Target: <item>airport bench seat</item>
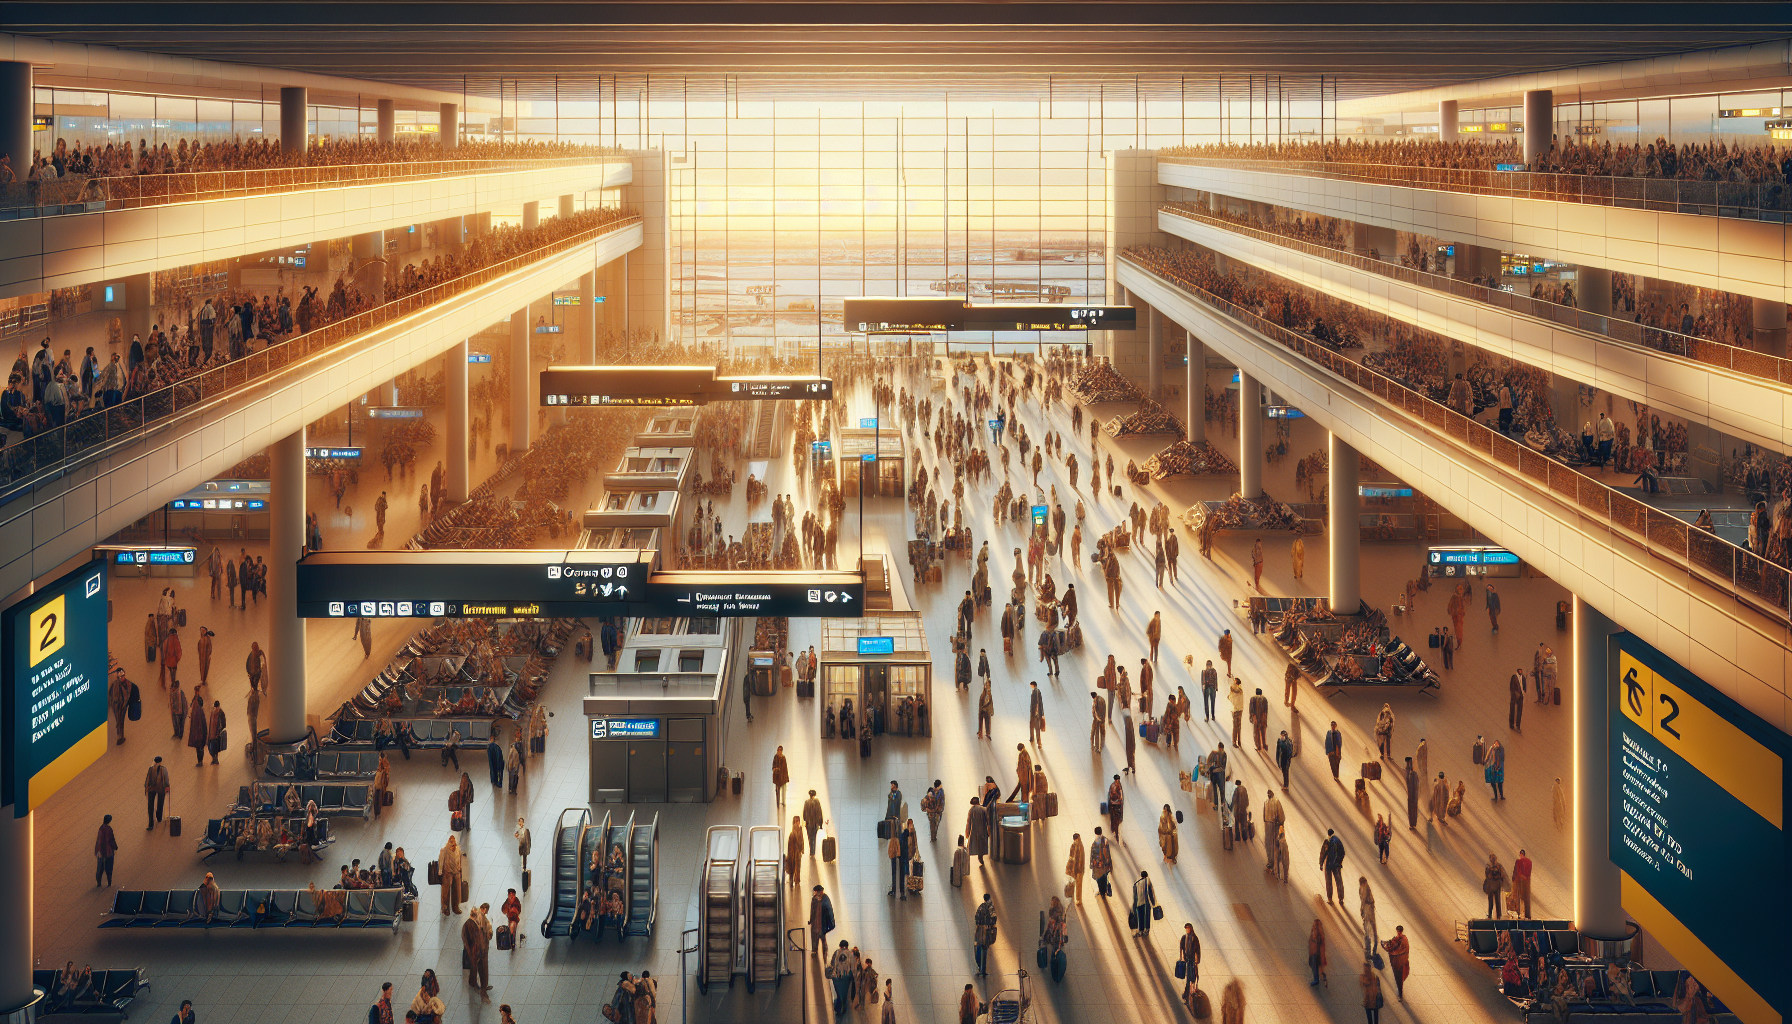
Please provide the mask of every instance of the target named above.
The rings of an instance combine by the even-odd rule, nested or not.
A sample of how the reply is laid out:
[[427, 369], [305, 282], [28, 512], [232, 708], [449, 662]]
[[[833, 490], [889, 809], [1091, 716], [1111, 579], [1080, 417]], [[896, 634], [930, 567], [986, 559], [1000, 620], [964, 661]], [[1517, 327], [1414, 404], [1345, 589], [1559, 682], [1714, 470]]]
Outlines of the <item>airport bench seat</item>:
[[209, 921], [195, 914], [198, 899], [196, 890], [155, 891], [121, 890], [114, 894], [114, 903], [99, 927], [106, 928], [176, 927], [187, 928], [241, 927], [246, 928], [366, 928], [383, 927], [395, 929], [402, 918], [403, 889], [349, 890], [344, 894], [345, 912], [340, 918], [320, 919], [316, 903], [309, 890], [221, 890], [218, 911]]

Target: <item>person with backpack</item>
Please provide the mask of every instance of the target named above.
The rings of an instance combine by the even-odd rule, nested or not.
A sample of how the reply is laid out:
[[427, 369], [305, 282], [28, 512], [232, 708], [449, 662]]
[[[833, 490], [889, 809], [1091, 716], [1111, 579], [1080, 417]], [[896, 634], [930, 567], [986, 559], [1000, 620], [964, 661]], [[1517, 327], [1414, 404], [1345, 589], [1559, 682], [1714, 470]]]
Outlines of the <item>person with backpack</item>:
[[979, 977], [987, 976], [987, 959], [988, 951], [996, 939], [998, 930], [997, 918], [991, 894], [985, 892], [982, 902], [975, 912], [973, 933], [974, 955]]
[[1345, 850], [1342, 842], [1333, 829], [1328, 829], [1327, 838], [1322, 844], [1318, 861], [1326, 880], [1326, 893], [1328, 905], [1333, 901], [1333, 886], [1335, 881], [1338, 898], [1343, 898], [1345, 891], [1342, 881], [1342, 867], [1345, 857]]
[[1139, 878], [1133, 883], [1132, 906], [1136, 937], [1148, 940], [1151, 925], [1157, 906], [1154, 889], [1147, 872], [1141, 870]]

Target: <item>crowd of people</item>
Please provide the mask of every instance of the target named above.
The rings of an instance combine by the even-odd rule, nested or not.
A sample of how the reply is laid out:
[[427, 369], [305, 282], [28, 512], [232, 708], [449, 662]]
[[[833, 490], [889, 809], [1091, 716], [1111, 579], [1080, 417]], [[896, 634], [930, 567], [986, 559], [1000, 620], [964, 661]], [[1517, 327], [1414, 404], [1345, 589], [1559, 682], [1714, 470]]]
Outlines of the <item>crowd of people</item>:
[[1792, 148], [1768, 144], [1674, 143], [1661, 136], [1649, 143], [1613, 143], [1557, 136], [1540, 162], [1526, 166], [1522, 138], [1425, 141], [1412, 138], [1226, 143], [1168, 147], [1158, 151], [1161, 160], [1248, 160], [1346, 165], [1352, 164], [1491, 171], [1503, 166], [1525, 166], [1529, 171], [1610, 177], [1629, 177], [1784, 186], [1792, 175]]
[[546, 221], [535, 229], [506, 224], [479, 236], [463, 248], [397, 271], [379, 292], [364, 290], [353, 260], [338, 273], [328, 292], [305, 285], [296, 297], [282, 289], [258, 297], [247, 290], [208, 298], [182, 323], [154, 323], [147, 338], [134, 334], [123, 356], [114, 351], [104, 358], [90, 345], [77, 363], [70, 348], [56, 355], [51, 337], [42, 338], [35, 352], [22, 344], [4, 392], [0, 392], [0, 428], [19, 432], [26, 438], [177, 383], [283, 341], [434, 286], [447, 283], [579, 233], [633, 217], [633, 211], [617, 208], [595, 208]]
[[23, 166], [9, 153], [0, 155], [0, 187], [22, 183], [30, 187], [16, 191], [17, 198], [38, 205], [105, 199], [105, 179], [153, 175], [311, 167], [369, 166], [381, 164], [416, 164], [446, 160], [523, 162], [556, 159], [597, 159], [620, 156], [620, 148], [575, 143], [527, 140], [497, 141], [461, 141], [457, 149], [445, 150], [433, 141], [383, 142], [364, 136], [353, 139], [316, 139], [302, 149], [286, 151], [277, 137], [208, 141], [182, 138], [153, 145], [141, 137], [134, 148], [127, 142], [70, 146], [65, 138], [58, 138], [48, 153], [36, 149], [28, 166]]

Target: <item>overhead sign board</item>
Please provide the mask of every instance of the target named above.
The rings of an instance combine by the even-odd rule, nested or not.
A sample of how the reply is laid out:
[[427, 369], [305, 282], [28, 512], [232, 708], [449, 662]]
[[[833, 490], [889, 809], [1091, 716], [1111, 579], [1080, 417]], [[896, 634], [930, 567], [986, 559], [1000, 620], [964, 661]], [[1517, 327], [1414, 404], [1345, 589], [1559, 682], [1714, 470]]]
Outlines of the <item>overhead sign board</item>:
[[647, 585], [648, 602], [663, 615], [730, 617], [763, 616], [808, 617], [858, 617], [863, 614], [864, 592], [863, 577], [856, 573], [832, 572], [763, 572], [693, 573], [654, 573]]
[[1136, 310], [1130, 306], [1101, 306], [1066, 304], [970, 304], [956, 298], [914, 298], [850, 297], [843, 300], [843, 322], [850, 332], [873, 334], [947, 333], [970, 331], [1053, 331], [1136, 330]]
[[1792, 994], [1782, 965], [1790, 944], [1781, 926], [1792, 892], [1786, 867], [1792, 856], [1785, 834], [1788, 754], [1792, 754], [1791, 738], [1630, 633], [1609, 636], [1609, 858], [1621, 871], [1623, 908], [1742, 1020], [1782, 1020], [1792, 1008]]
[[890, 636], [876, 636], [870, 637], [862, 636], [857, 638], [857, 654], [862, 655], [890, 655], [894, 653], [894, 638]]
[[360, 460], [363, 456], [363, 447], [306, 447], [305, 452], [307, 458], [316, 459]]
[[128, 549], [106, 549], [105, 554], [113, 565], [163, 566], [193, 565], [197, 561], [196, 548], [190, 546]]
[[468, 364], [490, 364], [492, 361], [492, 355], [488, 353], [473, 352], [469, 352], [467, 359]]
[[0, 614], [0, 635], [3, 639], [0, 667], [7, 755], [4, 759], [4, 797], [19, 818], [26, 815], [103, 755], [107, 748], [108, 686], [107, 590], [105, 561], [97, 559], [39, 589]]
[[379, 419], [408, 420], [423, 419], [426, 411], [420, 407], [405, 407], [391, 406], [389, 407], [371, 407], [367, 409], [367, 415], [371, 418]]
[[717, 376], [714, 367], [638, 366], [552, 366], [540, 373], [541, 404], [550, 407], [643, 407], [698, 406], [712, 402], [798, 399], [833, 400], [833, 382], [830, 378], [802, 376]]
[[591, 738], [598, 740], [657, 739], [660, 735], [660, 718], [631, 717], [627, 718], [601, 717], [591, 719]]
[[1521, 575], [1522, 561], [1515, 553], [1503, 548], [1479, 546], [1456, 546], [1452, 547], [1432, 547], [1427, 551], [1426, 572], [1430, 577], [1459, 578], [1471, 576], [1515, 578]]

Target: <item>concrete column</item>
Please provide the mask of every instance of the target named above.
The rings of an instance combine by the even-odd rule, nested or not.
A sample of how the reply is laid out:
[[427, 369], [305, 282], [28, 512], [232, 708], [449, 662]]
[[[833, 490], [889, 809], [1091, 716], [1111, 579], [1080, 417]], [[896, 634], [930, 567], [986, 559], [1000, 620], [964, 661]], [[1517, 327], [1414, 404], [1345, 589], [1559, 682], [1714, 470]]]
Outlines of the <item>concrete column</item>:
[[573, 319], [581, 325], [580, 362], [585, 365], [595, 365], [597, 361], [598, 305], [596, 301], [596, 271], [581, 275], [579, 282], [579, 293], [580, 305], [578, 315]]
[[393, 100], [380, 98], [377, 102], [377, 140], [382, 143], [389, 143], [395, 141], [395, 104]]
[[1438, 105], [1439, 135], [1440, 140], [1446, 142], [1453, 142], [1458, 136], [1459, 119], [1458, 114], [1458, 100], [1439, 100]]
[[1328, 513], [1330, 600], [1334, 611], [1340, 614], [1354, 614], [1361, 604], [1361, 568], [1359, 514], [1359, 456], [1356, 450], [1344, 442], [1335, 434], [1329, 434]]
[[281, 129], [281, 147], [284, 152], [302, 152], [307, 148], [308, 92], [307, 87], [282, 87], [280, 93]]
[[1550, 150], [1553, 133], [1553, 92], [1549, 90], [1529, 90], [1523, 94], [1523, 137], [1525, 161], [1528, 168], [1534, 168], [1542, 163]]
[[1374, 248], [1383, 260], [1397, 260], [1399, 254], [1397, 233], [1394, 228], [1375, 225], [1361, 225], [1364, 229], [1365, 241], [1361, 248]]
[[305, 541], [306, 492], [304, 434], [303, 428], [269, 445], [270, 460], [270, 548], [268, 558], [268, 667], [264, 716], [272, 743], [295, 742], [305, 736], [307, 696], [306, 621], [298, 617], [295, 562], [302, 555]]
[[378, 302], [383, 302], [387, 265], [385, 261], [385, 231], [375, 231], [351, 236], [351, 253], [359, 267], [366, 267], [357, 274], [357, 282]]
[[[32, 921], [34, 893], [34, 863], [33, 859], [34, 815], [15, 818], [13, 808], [0, 809], [0, 883], [15, 899], [15, 924], [0, 935], [0, 1011], [7, 1021], [26, 1019], [10, 1013], [33, 1003], [35, 993], [32, 978], [34, 966], [34, 931]], [[98, 829], [100, 812], [93, 811], [91, 820], [83, 820], [80, 827]], [[128, 814], [114, 822], [118, 827], [129, 820]]]
[[1240, 402], [1239, 461], [1241, 477], [1240, 492], [1245, 498], [1256, 498], [1263, 493], [1262, 479], [1264, 452], [1262, 433], [1261, 385], [1251, 376], [1240, 370]]
[[132, 334], [136, 334], [147, 342], [151, 329], [155, 322], [151, 273], [142, 273], [123, 278], [125, 307], [123, 316], [124, 328], [124, 341], [128, 344]]
[[1788, 319], [1786, 303], [1755, 297], [1752, 301], [1755, 346], [1758, 350], [1782, 357], [1787, 355]]
[[[33, 68], [29, 62], [0, 61], [0, 152], [8, 155], [16, 180], [22, 182], [26, 180], [34, 153], [32, 128], [34, 116]], [[25, 983], [29, 984], [29, 964]]]
[[1186, 416], [1189, 442], [1196, 444], [1206, 441], [1205, 430], [1206, 353], [1205, 343], [1190, 332], [1187, 336], [1188, 359], [1186, 392], [1187, 398]]
[[557, 215], [562, 218], [568, 218], [572, 217], [575, 211], [575, 196], [571, 194], [565, 194], [558, 197], [558, 210]]
[[445, 354], [445, 387], [448, 406], [445, 472], [446, 500], [454, 505], [468, 501], [470, 487], [469, 444], [468, 343], [464, 340]]
[[1610, 315], [1612, 311], [1611, 294], [1611, 273], [1609, 269], [1581, 266], [1578, 270], [1578, 279], [1575, 284], [1579, 307], [1589, 312], [1604, 315]]
[[524, 203], [523, 210], [523, 228], [528, 229], [533, 229], [539, 226], [540, 203], [536, 201]]
[[440, 108], [440, 120], [439, 143], [442, 149], [453, 149], [458, 148], [460, 117], [459, 105], [455, 103], [441, 103]]
[[1627, 919], [1622, 906], [1620, 872], [1609, 858], [1609, 697], [1608, 636], [1621, 630], [1613, 621], [1576, 596], [1573, 607], [1574, 683], [1572, 699], [1574, 726], [1573, 820], [1575, 833], [1574, 854], [1574, 916], [1576, 929], [1595, 938], [1618, 939], [1625, 937]]
[[511, 453], [518, 454], [527, 450], [531, 443], [536, 408], [530, 403], [532, 368], [530, 356], [531, 329], [529, 307], [525, 307], [512, 314], [510, 321], [511, 337], [510, 381], [511, 389]]
[[1161, 401], [1164, 354], [1164, 315], [1155, 307], [1149, 307], [1148, 312], [1147, 349], [1147, 396], [1154, 401]]

